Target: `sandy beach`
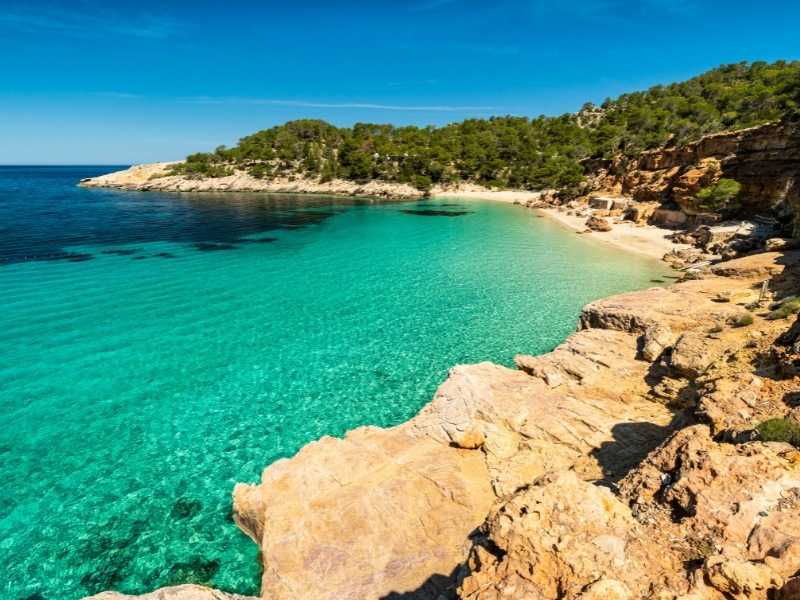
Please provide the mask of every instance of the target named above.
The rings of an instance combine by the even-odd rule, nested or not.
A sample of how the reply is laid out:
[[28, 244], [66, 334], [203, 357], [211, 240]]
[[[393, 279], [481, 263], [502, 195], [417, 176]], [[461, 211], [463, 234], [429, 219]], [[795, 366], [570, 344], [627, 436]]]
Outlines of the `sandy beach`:
[[433, 198], [448, 198], [462, 200], [478, 199], [479, 200], [489, 200], [513, 203], [517, 201], [524, 202], [533, 199], [538, 199], [540, 195], [539, 192], [521, 191], [495, 191], [483, 189], [476, 186], [461, 190], [451, 191], [440, 191], [433, 187], [430, 196]]
[[607, 232], [597, 232], [588, 230], [585, 224], [587, 217], [570, 215], [553, 208], [536, 209], [536, 210], [572, 230], [597, 241], [637, 254], [661, 260], [665, 254], [673, 250], [686, 248], [690, 245], [674, 243], [665, 237], [675, 232], [671, 230], [649, 225], [637, 225], [627, 222], [612, 224], [612, 230]]
[[[665, 254], [673, 250], [690, 247], [685, 244], [676, 244], [666, 238], [674, 231], [650, 225], [637, 225], [633, 223], [612, 223], [612, 230], [608, 232], [597, 232], [588, 230], [585, 224], [587, 217], [570, 215], [555, 208], [536, 208], [539, 213], [552, 219], [571, 230], [597, 241], [629, 252], [661, 260]], [[539, 192], [509, 191], [495, 191], [473, 189], [462, 191], [448, 192], [444, 191], [431, 194], [434, 198], [448, 198], [462, 200], [490, 200], [510, 203], [527, 201], [539, 197]], [[521, 206], [522, 210], [528, 210]]]

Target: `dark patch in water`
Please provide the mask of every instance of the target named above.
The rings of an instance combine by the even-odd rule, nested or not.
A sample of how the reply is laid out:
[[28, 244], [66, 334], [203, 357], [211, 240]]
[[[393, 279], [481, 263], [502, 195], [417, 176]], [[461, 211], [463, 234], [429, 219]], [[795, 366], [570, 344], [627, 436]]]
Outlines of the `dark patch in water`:
[[472, 214], [470, 211], [451, 211], [429, 210], [403, 210], [402, 212], [406, 214], [416, 215], [423, 216], [439, 216], [454, 217]]
[[464, 205], [448, 203], [438, 204], [423, 204], [421, 203], [416, 205], [419, 207], [423, 207], [425, 208], [432, 207], [430, 208], [439, 207], [449, 207], [466, 208]]
[[664, 283], [666, 282], [660, 279], [651, 279], [650, 282], [657, 283]]
[[170, 513], [170, 518], [175, 519], [190, 519], [199, 514], [202, 508], [202, 503], [198, 501], [189, 500], [183, 497], [182, 497], [177, 500]]
[[173, 258], [177, 257], [175, 255], [168, 252], [162, 252], [154, 255], [155, 257], [168, 258]]
[[674, 279], [678, 279], [681, 277], [679, 276], [664, 276], [665, 278]]
[[140, 260], [145, 259], [148, 257], [146, 256], [141, 255], [139, 256], [135, 256], [134, 255], [133, 260]]
[[242, 238], [234, 240], [237, 243], [271, 243], [276, 242], [279, 238], [264, 237], [266, 238]]
[[[146, 247], [149, 243], [204, 244], [234, 245], [241, 238], [260, 239], [274, 231], [291, 230], [317, 225], [354, 207], [375, 204], [370, 199], [257, 193], [190, 193], [148, 192], [76, 188], [75, 184], [85, 177], [96, 177], [122, 167], [3, 167], [0, 172], [0, 265], [39, 260], [74, 260], [69, 248], [97, 246], [100, 253], [124, 255], [123, 250]], [[381, 205], [413, 205], [410, 200], [380, 200]], [[76, 263], [90, 258], [79, 258]]]
[[102, 251], [102, 254], [119, 255], [121, 256], [134, 254], [139, 250], [135, 249], [115, 249], [113, 250], [108, 250]]
[[237, 246], [229, 244], [223, 244], [203, 242], [204, 243], [199, 243], [189, 245], [200, 251], [216, 251], [237, 249]]
[[41, 593], [37, 592], [34, 593], [20, 600], [48, 600]]
[[186, 584], [202, 585], [210, 587], [214, 585], [213, 578], [219, 570], [221, 565], [220, 560], [206, 560], [200, 557], [192, 557], [189, 562], [179, 563], [173, 565], [168, 571], [165, 586], [172, 586]]
[[93, 259], [93, 255], [86, 253], [66, 253], [63, 252], [45, 256], [38, 256], [27, 258], [26, 256], [26, 260], [43, 261], [50, 262], [52, 261], [67, 260], [71, 262], [82, 262]]

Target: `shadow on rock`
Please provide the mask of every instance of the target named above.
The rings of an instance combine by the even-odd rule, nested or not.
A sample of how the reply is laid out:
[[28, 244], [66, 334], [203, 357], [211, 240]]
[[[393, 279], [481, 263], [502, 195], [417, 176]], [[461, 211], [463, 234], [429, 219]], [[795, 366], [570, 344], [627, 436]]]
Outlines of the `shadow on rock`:
[[661, 426], [646, 422], [634, 423], [624, 423], [616, 425], [612, 428], [613, 441], [602, 443], [600, 447], [590, 453], [598, 462], [602, 469], [605, 481], [615, 483], [623, 478], [643, 461], [649, 453], [659, 446], [668, 436], [686, 425], [683, 415], [676, 414], [668, 426]]
[[449, 576], [441, 574], [435, 574], [431, 576], [418, 588], [414, 590], [402, 593], [393, 591], [379, 599], [381, 600], [437, 600], [441, 598], [449, 600], [454, 600], [458, 598], [456, 590], [461, 584], [465, 576], [469, 574], [468, 570], [465, 565], [459, 565], [453, 570]]

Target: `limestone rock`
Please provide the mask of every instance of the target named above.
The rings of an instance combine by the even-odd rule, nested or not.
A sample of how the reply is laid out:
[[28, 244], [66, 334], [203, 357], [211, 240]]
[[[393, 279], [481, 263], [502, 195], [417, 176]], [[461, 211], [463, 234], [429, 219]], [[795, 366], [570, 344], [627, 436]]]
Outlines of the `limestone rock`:
[[654, 362], [659, 359], [665, 350], [673, 348], [672, 347], [679, 337], [671, 329], [668, 325], [660, 323], [653, 323], [645, 332], [643, 339], [642, 355], [645, 360], [649, 362]]
[[705, 574], [711, 584], [717, 589], [731, 596], [736, 600], [767, 600], [767, 592], [783, 586], [783, 578], [766, 565], [750, 562], [745, 560], [720, 556], [715, 556], [707, 559], [704, 568]]
[[772, 238], [765, 241], [765, 252], [779, 252], [794, 249], [798, 247], [798, 240], [794, 238]]
[[604, 232], [611, 231], [612, 227], [610, 223], [605, 219], [599, 216], [593, 214], [588, 218], [586, 222], [586, 226], [590, 229], [594, 231], [600, 232]]
[[[560, 472], [542, 477], [531, 486], [493, 508], [481, 530], [487, 538], [485, 545], [488, 550], [474, 553], [470, 561], [471, 573], [463, 582], [458, 592], [464, 600], [479, 600], [502, 597], [549, 599], [570, 598], [623, 598], [642, 597], [648, 586], [647, 578], [641, 570], [632, 568], [627, 551], [634, 525], [629, 508], [617, 500], [610, 490], [580, 481], [572, 472]], [[583, 588], [585, 594], [577, 596]]]
[[782, 204], [787, 203], [793, 208], [792, 212], [800, 218], [800, 184], [798, 177], [797, 165], [800, 160], [800, 125], [785, 121], [755, 127], [735, 132], [713, 134], [685, 146], [648, 151], [633, 157], [618, 157], [607, 159], [590, 159], [582, 161], [586, 171], [589, 188], [584, 192], [588, 195], [616, 196], [623, 195], [631, 197], [635, 203], [676, 203], [689, 215], [697, 212], [693, 199], [698, 191], [723, 177], [733, 179], [743, 185], [743, 193], [738, 201], [751, 212], [780, 211]]
[[[670, 510], [664, 514], [665, 521], [657, 524], [668, 535], [675, 522], [680, 521], [683, 535], [696, 540], [710, 539], [722, 541], [731, 548], [737, 548], [742, 558], [763, 561], [770, 545], [763, 536], [752, 538], [754, 530], [776, 508], [789, 512], [794, 520], [800, 516], [796, 501], [796, 491], [800, 486], [800, 453], [787, 444], [753, 442], [737, 445], [714, 442], [706, 425], [696, 425], [678, 432], [648, 458], [642, 466], [627, 476], [620, 484], [621, 494], [637, 507], [638, 514], [656, 515], [652, 507], [669, 506]], [[773, 524], [781, 523], [776, 519]]]
[[162, 588], [154, 592], [137, 596], [120, 594], [116, 592], [108, 591], [83, 599], [85, 600], [259, 600], [256, 598], [243, 596], [236, 594], [230, 594], [198, 585], [182, 585], [178, 586]]
[[[350, 432], [345, 440], [326, 438], [305, 446], [293, 459], [280, 461], [265, 470], [260, 487], [238, 485], [234, 491], [234, 509], [238, 523], [261, 545], [264, 563], [262, 595], [273, 600], [303, 598], [379, 598], [393, 591], [403, 593], [422, 588], [433, 573], [450, 574], [466, 557], [468, 534], [480, 524], [494, 498], [484, 457], [479, 450], [464, 450], [411, 434], [406, 427], [386, 431], [368, 426]], [[453, 583], [444, 578], [430, 583], [435, 597]]]
[[739, 432], [754, 428], [750, 421], [757, 413], [757, 405], [759, 394], [763, 384], [760, 378], [747, 372], [730, 378], [723, 378], [709, 384], [702, 394], [697, 407], [697, 415], [710, 426], [712, 436], [727, 433], [726, 439], [734, 439]]
[[570, 376], [566, 384], [554, 389], [540, 378], [487, 363], [454, 368], [431, 402], [412, 421], [392, 429], [362, 428], [349, 433], [344, 441], [329, 438], [307, 445], [292, 459], [280, 461], [265, 469], [260, 486], [238, 485], [233, 494], [237, 523], [259, 543], [264, 559], [263, 596], [270, 598], [379, 598], [389, 593], [424, 592], [434, 598], [455, 586], [457, 570], [470, 547], [469, 534], [480, 524], [496, 498], [512, 494], [546, 472], [573, 468], [587, 478], [602, 478], [604, 470], [623, 474], [669, 434], [674, 415], [664, 406], [622, 391], [618, 377], [626, 370], [643, 381], [648, 365], [635, 361], [636, 338], [613, 330], [575, 333], [563, 354], [576, 357], [575, 366], [562, 363], [565, 369], [585, 373], [581, 382]]

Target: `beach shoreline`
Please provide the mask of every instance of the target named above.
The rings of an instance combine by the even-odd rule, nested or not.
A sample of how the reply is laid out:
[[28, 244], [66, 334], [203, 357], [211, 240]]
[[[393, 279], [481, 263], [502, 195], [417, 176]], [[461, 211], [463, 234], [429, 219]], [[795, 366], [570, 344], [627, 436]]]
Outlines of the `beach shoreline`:
[[[163, 176], [176, 163], [154, 163], [133, 166], [128, 169], [81, 181], [78, 186], [122, 189], [143, 191], [198, 192], [246, 192], [324, 194], [346, 196], [421, 199], [426, 197], [424, 193], [406, 184], [375, 181], [365, 184], [336, 180], [322, 184], [318, 182], [308, 180], [288, 181], [266, 181], [254, 179], [243, 173], [221, 178], [202, 178], [198, 180], [181, 176]], [[638, 225], [624, 222], [610, 223], [613, 229], [608, 232], [596, 232], [588, 230], [585, 224], [586, 217], [569, 215], [554, 208], [538, 208], [539, 212], [573, 231], [580, 233], [597, 241], [638, 255], [661, 260], [667, 252], [688, 246], [672, 243], [664, 237], [672, 231], [648, 225]], [[454, 189], [447, 189], [437, 186], [433, 187], [427, 197], [434, 199], [450, 199], [463, 201], [484, 200], [516, 204], [524, 209], [530, 200], [540, 200], [541, 192], [513, 190], [490, 190], [478, 185], [462, 183]]]
[[[651, 225], [638, 225], [632, 222], [609, 222], [612, 231], [604, 232], [592, 231], [586, 227], [586, 216], [570, 215], [566, 212], [552, 207], [535, 207], [536, 211], [572, 231], [583, 235], [601, 243], [638, 255], [659, 260], [663, 259], [664, 255], [674, 250], [689, 248], [688, 244], [676, 244], [665, 237], [674, 231]], [[432, 198], [462, 200], [486, 200], [520, 204], [540, 198], [539, 192], [471, 190], [470, 191], [440, 192], [431, 195]]]

